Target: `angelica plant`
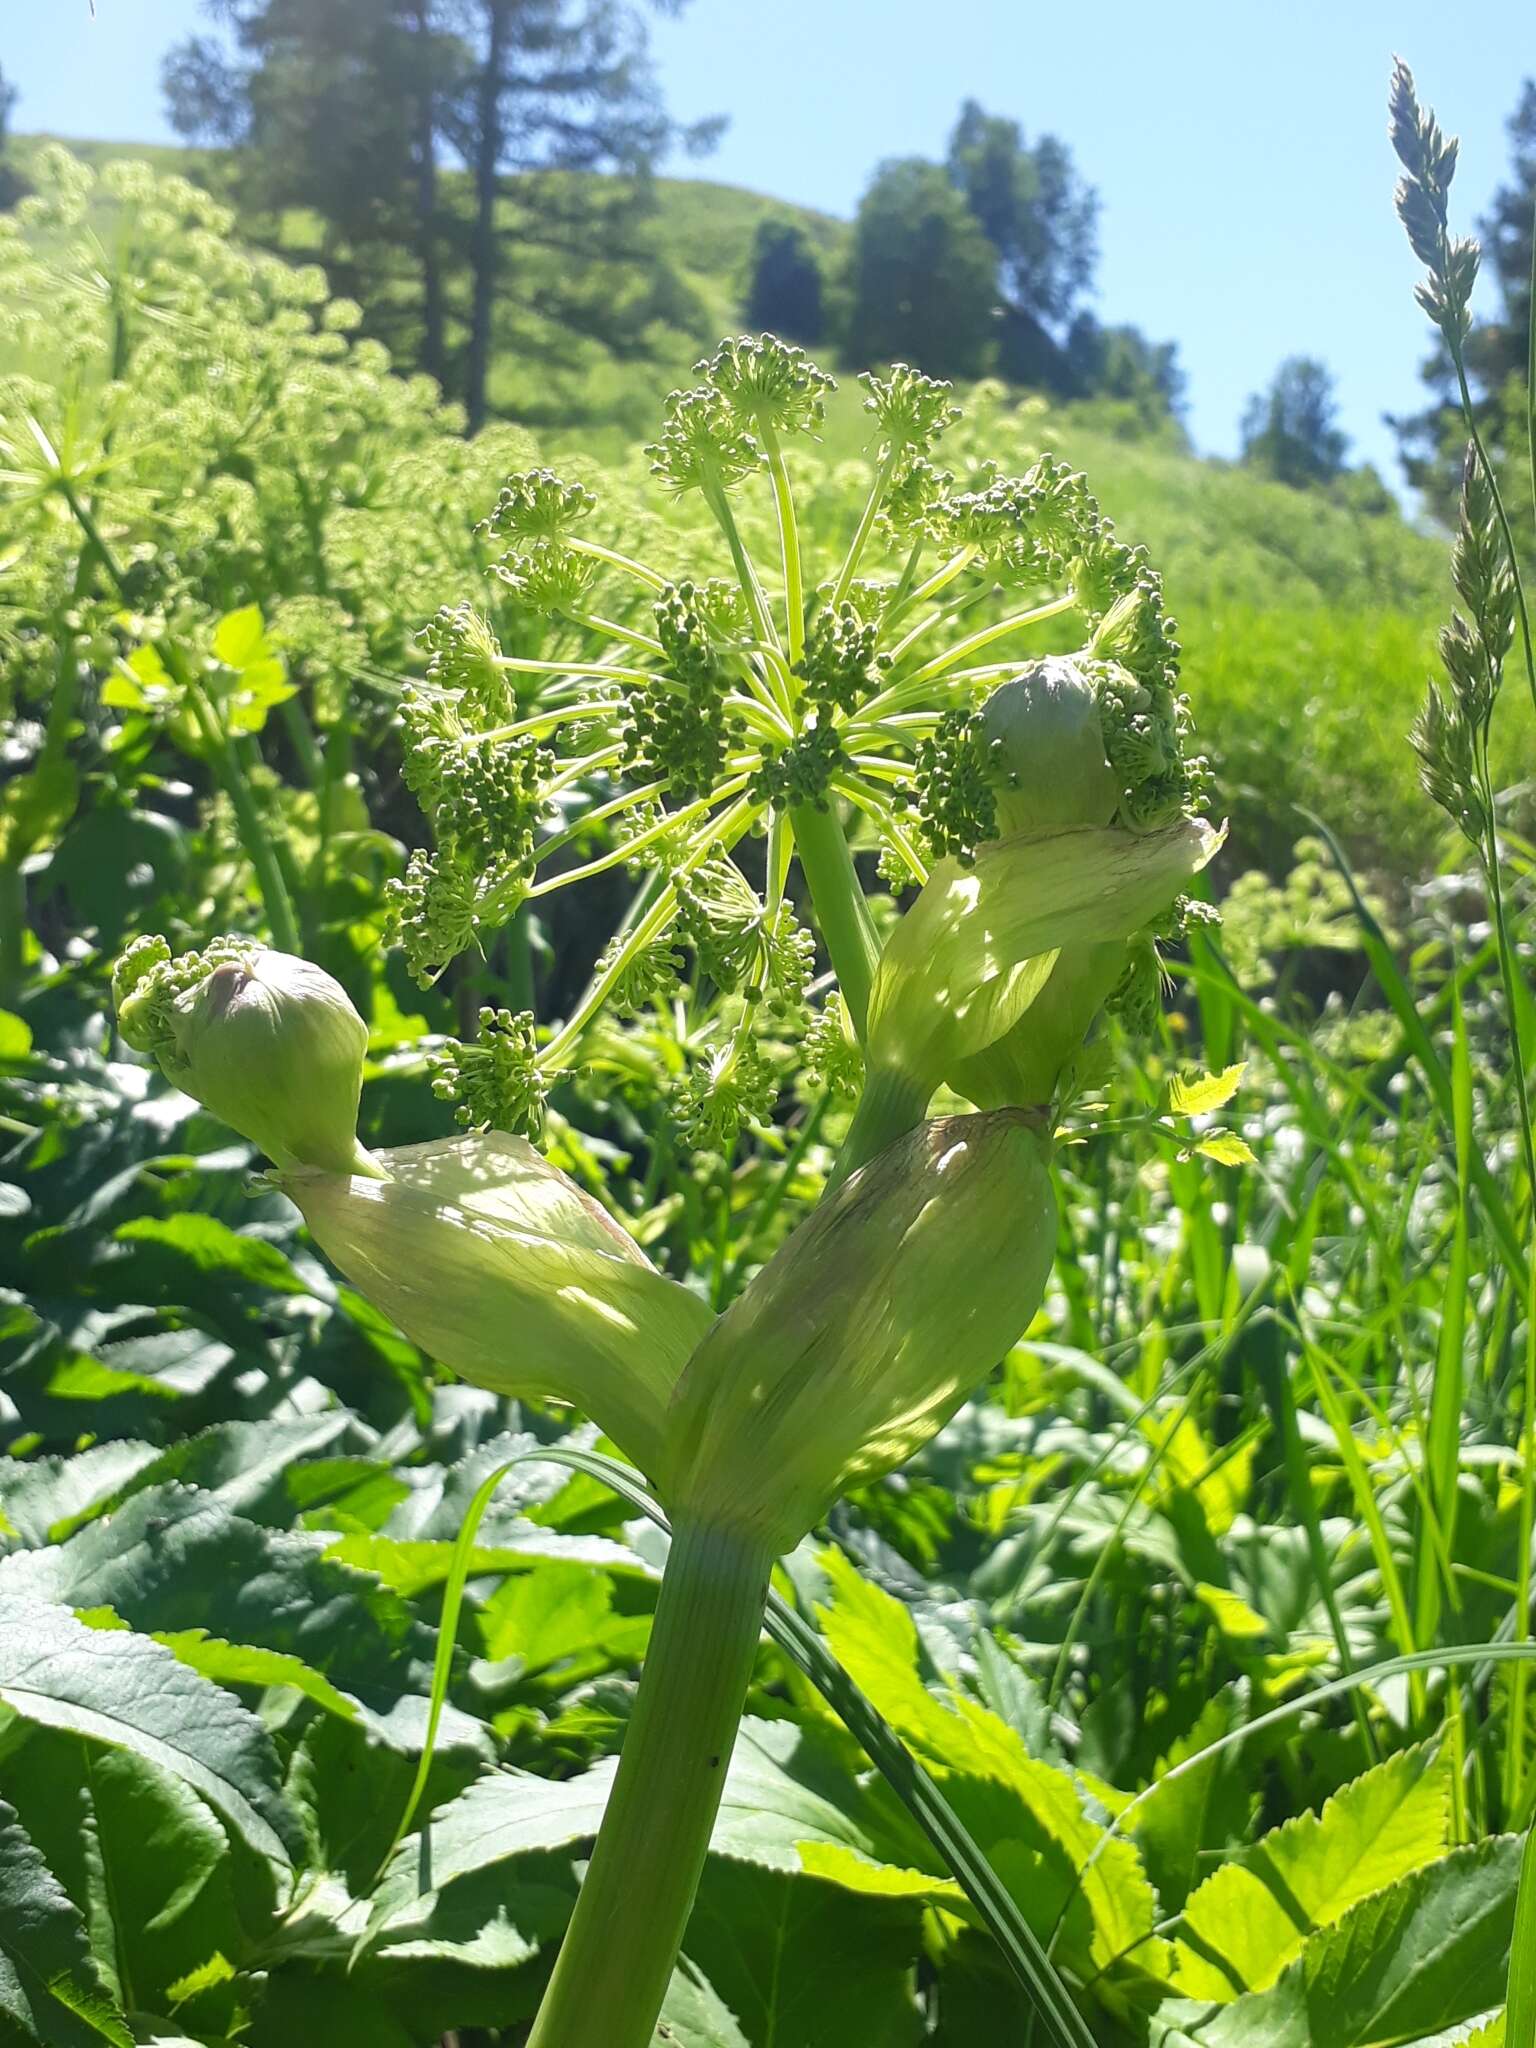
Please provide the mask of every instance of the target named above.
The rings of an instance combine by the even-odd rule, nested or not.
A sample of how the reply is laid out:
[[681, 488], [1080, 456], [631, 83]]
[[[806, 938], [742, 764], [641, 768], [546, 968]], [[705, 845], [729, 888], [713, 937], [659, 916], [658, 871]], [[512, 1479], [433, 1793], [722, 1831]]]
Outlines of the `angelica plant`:
[[[435, 830], [392, 894], [396, 930], [421, 980], [500, 931], [521, 906], [621, 864], [643, 871], [632, 906], [570, 1014], [550, 1033], [529, 1013], [486, 1011], [480, 1038], [439, 1060], [438, 1087], [459, 1102], [465, 1137], [349, 1158], [364, 1038], [342, 991], [235, 939], [181, 960], [149, 940], [123, 959], [117, 989], [124, 1035], [266, 1150], [322, 1249], [426, 1351], [482, 1386], [576, 1405], [642, 1470], [671, 1516], [674, 1534], [646, 1666], [602, 1830], [531, 2039], [532, 2048], [644, 2048], [686, 1929], [756, 1651], [770, 1570], [850, 1487], [896, 1468], [934, 1435], [1034, 1317], [1057, 1243], [1052, 1144], [1078, 1049], [1107, 1003], [1137, 1020], [1156, 996], [1157, 941], [1219, 837], [1197, 813], [1204, 785], [1157, 575], [1101, 516], [1081, 477], [1052, 460], [958, 493], [931, 458], [957, 411], [949, 388], [902, 366], [864, 380], [874, 443], [873, 485], [838, 560], [808, 562], [796, 519], [791, 445], [820, 424], [829, 380], [797, 350], [763, 336], [726, 342], [669, 406], [651, 464], [660, 489], [703, 501], [732, 574], [668, 577], [594, 534], [592, 494], [542, 469], [513, 476], [491, 513], [492, 576], [543, 629], [545, 654], [507, 654], [482, 612], [458, 604], [428, 628], [426, 674], [403, 698], [407, 777]], [[724, 1147], [742, 1120], [771, 1118], [779, 1090], [766, 1032], [794, 1030], [827, 1077], [864, 1084], [825, 1198], [722, 1311], [654, 1266], [623, 1229], [531, 1144], [551, 1085], [624, 1010], [682, 1004], [687, 983], [711, 1034], [678, 1099], [698, 1140]], [[867, 836], [897, 890], [917, 892], [883, 941], [855, 854]], [[758, 562], [744, 539], [743, 494], [757, 488], [771, 505], [776, 558]], [[1074, 654], [1045, 658], [1030, 636], [1053, 620], [1081, 636]], [[809, 1011], [818, 944], [829, 959], [836, 995]], [[946, 1086], [976, 1108], [930, 1116]], [[791, 906], [798, 862], [812, 926]], [[610, 843], [564, 865], [599, 826]]]

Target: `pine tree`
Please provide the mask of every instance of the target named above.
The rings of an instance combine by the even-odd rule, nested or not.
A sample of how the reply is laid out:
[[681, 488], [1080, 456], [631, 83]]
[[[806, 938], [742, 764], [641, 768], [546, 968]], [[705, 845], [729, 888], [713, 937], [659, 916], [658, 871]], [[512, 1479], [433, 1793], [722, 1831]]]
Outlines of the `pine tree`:
[[825, 318], [822, 264], [802, 224], [771, 216], [759, 221], [754, 237], [746, 309], [746, 325], [755, 330], [770, 331], [802, 345], [813, 346], [822, 339]]
[[994, 314], [997, 298], [997, 254], [942, 166], [910, 157], [882, 164], [865, 194], [856, 218], [848, 281], [850, 300], [846, 355], [861, 362], [901, 359], [934, 376], [974, 376], [988, 367], [994, 347]]
[[1322, 362], [1298, 355], [1282, 363], [1268, 390], [1249, 399], [1241, 426], [1243, 460], [1285, 484], [1300, 487], [1330, 482], [1342, 473], [1349, 439], [1337, 426], [1333, 378]]

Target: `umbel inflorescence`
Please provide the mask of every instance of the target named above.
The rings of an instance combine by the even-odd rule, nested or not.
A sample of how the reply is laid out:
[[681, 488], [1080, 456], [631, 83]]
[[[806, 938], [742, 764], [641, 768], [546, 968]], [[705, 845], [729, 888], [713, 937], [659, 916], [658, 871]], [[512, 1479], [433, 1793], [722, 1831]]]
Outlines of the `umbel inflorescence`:
[[[696, 1092], [705, 1132], [719, 1137], [766, 1092], [754, 1037], [764, 1013], [810, 1025], [803, 1005], [813, 950], [784, 893], [791, 854], [798, 857], [856, 1023], [864, 996], [838, 959], [839, 881], [827, 854], [827, 815], [836, 806], [857, 816], [893, 888], [921, 885], [939, 860], [967, 866], [1000, 834], [1092, 823], [1152, 834], [1197, 810], [1205, 777], [1178, 682], [1178, 649], [1156, 572], [1101, 514], [1081, 475], [1044, 455], [1019, 477], [983, 472], [962, 490], [934, 456], [959, 414], [948, 386], [903, 365], [864, 377], [874, 479], [844, 548], [811, 583], [786, 448], [818, 431], [831, 381], [799, 350], [766, 335], [727, 341], [698, 368], [698, 385], [670, 396], [650, 467], [658, 493], [702, 499], [716, 533], [697, 576], [668, 576], [601, 539], [594, 494], [543, 469], [509, 478], [482, 532], [497, 553], [489, 572], [516, 593], [535, 653], [508, 653], [472, 604], [443, 610], [424, 632], [428, 674], [404, 692], [405, 771], [435, 836], [391, 889], [391, 926], [424, 985], [461, 952], [489, 942], [522, 904], [619, 865], [649, 881], [565, 1025], [540, 1044], [530, 1016], [488, 1013], [479, 1043], [450, 1058], [443, 1091], [460, 1097], [466, 1121], [535, 1130], [546, 1090], [603, 1008], [634, 1009], [676, 988], [689, 971], [734, 1001], [734, 1023]], [[1109, 1000], [1144, 1006], [1156, 980], [1154, 931], [1120, 960]], [[1085, 808], [1063, 814], [1063, 726], [1075, 726], [1083, 752]], [[776, 559], [755, 560], [742, 533], [751, 492], [772, 508]], [[1046, 621], [1079, 638], [1069, 659], [1039, 659]], [[736, 858], [751, 835], [769, 840], [756, 885]]]

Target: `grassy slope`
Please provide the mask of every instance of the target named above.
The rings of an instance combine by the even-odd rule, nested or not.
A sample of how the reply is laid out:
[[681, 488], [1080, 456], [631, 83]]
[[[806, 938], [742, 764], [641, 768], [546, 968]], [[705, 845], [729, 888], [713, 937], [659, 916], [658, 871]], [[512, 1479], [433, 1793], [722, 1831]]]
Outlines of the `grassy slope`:
[[[1422, 870], [1436, 817], [1420, 797], [1405, 736], [1434, 660], [1434, 627], [1450, 593], [1444, 548], [1395, 515], [1369, 516], [1326, 494], [1292, 492], [1229, 465], [1194, 458], [1173, 439], [1127, 438], [1110, 416], [1092, 407], [1046, 412], [1037, 401], [1005, 405], [997, 425], [1004, 459], [1012, 467], [1046, 445], [1086, 470], [1106, 509], [1128, 536], [1144, 542], [1163, 571], [1186, 649], [1187, 674], [1202, 726], [1222, 761], [1224, 788], [1247, 846], [1275, 862], [1305, 825], [1288, 807], [1298, 798], [1322, 809], [1363, 851], [1410, 870]], [[573, 348], [563, 377], [501, 361], [492, 392], [507, 411], [538, 417], [544, 444], [619, 460], [651, 429], [662, 398], [704, 348], [739, 324], [741, 290], [755, 226], [767, 213], [793, 214], [830, 258], [837, 258], [847, 224], [705, 179], [657, 181], [656, 244], [690, 290], [695, 305], [687, 326], [663, 333], [656, 362], [617, 364], [590, 347]], [[847, 377], [832, 401], [823, 445], [830, 460], [858, 458], [865, 438], [857, 385]], [[195, 175], [198, 154], [168, 147], [91, 141], [68, 146], [94, 164], [127, 155]], [[1524, 705], [1505, 707], [1504, 763], [1512, 772], [1532, 743]], [[296, 217], [286, 229], [294, 249], [314, 246], [314, 228]]]

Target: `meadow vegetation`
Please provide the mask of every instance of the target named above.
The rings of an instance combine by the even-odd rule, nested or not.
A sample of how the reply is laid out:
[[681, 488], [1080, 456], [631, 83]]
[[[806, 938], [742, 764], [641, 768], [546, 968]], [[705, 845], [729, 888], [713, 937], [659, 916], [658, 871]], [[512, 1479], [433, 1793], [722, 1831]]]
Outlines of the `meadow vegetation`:
[[[305, 250], [302, 217], [257, 250], [221, 201], [147, 151], [25, 152], [30, 192], [0, 230], [0, 1579], [0, 2035], [53, 2048], [599, 2043], [555, 1955], [602, 1956], [573, 1902], [598, 1870], [615, 1954], [659, 1955], [657, 2034], [631, 1981], [600, 1985], [601, 2048], [901, 2048], [992, 2039], [1083, 2048], [1529, 2048], [1536, 2039], [1536, 1707], [1530, 1683], [1536, 1479], [1531, 756], [1536, 700], [1502, 507], [1474, 458], [1462, 489], [1456, 554], [1359, 474], [1303, 490], [1192, 454], [1167, 410], [891, 372], [826, 391], [806, 358], [772, 344], [724, 345], [683, 402], [662, 397], [736, 320], [765, 199], [663, 180], [651, 229], [681, 290], [649, 360], [575, 355], [567, 388], [494, 364], [495, 420], [473, 437], [430, 379], [407, 375]], [[977, 1126], [1027, 1105], [1053, 1145], [966, 1212], [976, 1303], [1006, 1270], [1019, 1332], [957, 1378], [952, 1299], [906, 1300], [908, 1407], [872, 1417], [830, 1373], [772, 1440], [733, 1392], [778, 1326], [843, 1314], [850, 1268], [900, 1279], [917, 1232], [807, 1270], [804, 1249], [930, 1113]], [[209, 1074], [178, 1023], [265, 944], [326, 968], [357, 1017], [361, 1102], [323, 1158]], [[692, 1911], [642, 1859], [659, 1811], [614, 1771], [628, 1729], [683, 1806], [687, 1769], [635, 1707], [643, 1667], [712, 1682], [715, 1628], [734, 1635], [738, 1709], [709, 1721], [718, 1810]], [[1068, 649], [1088, 681], [1108, 801], [1079, 817], [1070, 775], [998, 780], [990, 690]], [[1443, 140], [1398, 80], [1394, 117], [1433, 315], [1454, 349], [1466, 283]], [[515, 1186], [516, 1216], [451, 1190], [462, 1237], [365, 1236], [359, 1213], [411, 1211], [415, 1144]], [[1076, 897], [1037, 843], [1002, 895], [1034, 917], [1020, 961], [965, 922], [1012, 845], [1009, 804], [1083, 848]], [[658, 1412], [612, 1382], [588, 1313], [610, 1233], [626, 1246], [608, 1323], [690, 1361]], [[714, 1524], [752, 1530], [747, 1611], [679, 1618]], [[558, 1297], [567, 1384], [498, 1360]], [[882, 1315], [861, 1296], [836, 1338], [850, 1358]], [[1520, 531], [1531, 478], [1506, 454], [1501, 478]], [[1420, 707], [1452, 606], [1444, 692]], [[605, 1808], [626, 1849], [588, 1864]], [[847, 229], [803, 216], [815, 246], [836, 253]]]

